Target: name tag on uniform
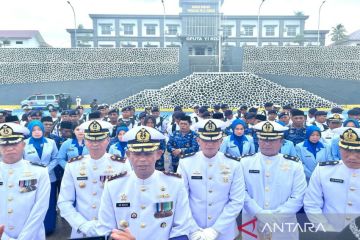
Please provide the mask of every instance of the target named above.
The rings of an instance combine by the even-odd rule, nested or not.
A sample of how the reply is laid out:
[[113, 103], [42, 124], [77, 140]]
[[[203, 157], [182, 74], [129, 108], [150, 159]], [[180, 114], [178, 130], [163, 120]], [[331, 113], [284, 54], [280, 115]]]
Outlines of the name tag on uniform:
[[37, 152], [35, 151], [31, 151], [27, 152], [27, 154], [33, 154]]
[[191, 176], [191, 179], [195, 179], [200, 180], [202, 179], [202, 176]]
[[260, 170], [249, 170], [249, 173], [254, 173], [259, 174], [260, 172]]
[[77, 177], [77, 180], [88, 180], [88, 177]]
[[345, 180], [341, 179], [330, 178], [330, 182], [343, 183], [345, 182], [343, 181]]
[[130, 207], [130, 203], [128, 202], [124, 203], [116, 203], [116, 207], [120, 207], [118, 208], [125, 207]]
[[68, 151], [69, 152], [70, 151], [74, 151], [74, 149], [73, 148], [69, 148]]

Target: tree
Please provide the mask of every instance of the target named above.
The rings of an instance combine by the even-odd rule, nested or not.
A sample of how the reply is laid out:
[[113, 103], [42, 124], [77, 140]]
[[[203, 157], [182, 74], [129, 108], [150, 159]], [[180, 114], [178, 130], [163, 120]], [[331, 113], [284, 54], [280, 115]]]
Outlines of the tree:
[[78, 27], [78, 29], [84, 29], [84, 28], [83, 24], [79, 24]]
[[346, 32], [347, 32], [344, 26], [345, 25], [339, 24], [334, 27], [332, 27], [331, 34], [330, 32], [331, 40], [336, 44], [346, 39], [347, 37]]
[[302, 11], [295, 11], [294, 14], [296, 16], [305, 16], [304, 12]]
[[298, 43], [301, 47], [302, 46], [305, 40], [304, 37], [304, 35], [300, 34], [299, 34], [295, 36], [293, 40], [294, 43]]

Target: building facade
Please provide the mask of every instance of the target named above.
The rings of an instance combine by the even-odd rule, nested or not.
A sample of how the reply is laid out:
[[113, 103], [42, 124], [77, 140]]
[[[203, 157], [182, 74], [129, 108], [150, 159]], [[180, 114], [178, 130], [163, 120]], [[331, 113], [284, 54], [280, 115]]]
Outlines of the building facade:
[[35, 30], [0, 30], [0, 47], [13, 48], [32, 48], [47, 47], [51, 47], [50, 45], [45, 42], [39, 31]]
[[[90, 14], [93, 24], [93, 29], [67, 29], [71, 36], [71, 45], [75, 48], [75, 34], [77, 42], [76, 47], [181, 47], [187, 47], [189, 51], [189, 55], [215, 55], [218, 51], [219, 45], [240, 47], [245, 46], [289, 46], [294, 45], [299, 46], [318, 45], [318, 30], [305, 30], [305, 23], [309, 16], [298, 15], [290, 16], [260, 16], [259, 20], [257, 16], [229, 16], [221, 14], [221, 7], [224, 0], [178, 0], [182, 10], [179, 15], [121, 15], [99, 14]], [[325, 30], [320, 30], [320, 45], [325, 45], [325, 40], [326, 34], [330, 31]]]

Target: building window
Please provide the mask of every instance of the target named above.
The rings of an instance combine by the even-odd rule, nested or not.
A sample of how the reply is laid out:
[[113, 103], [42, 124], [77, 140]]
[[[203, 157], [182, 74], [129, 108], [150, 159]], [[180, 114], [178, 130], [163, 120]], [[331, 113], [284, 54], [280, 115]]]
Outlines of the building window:
[[177, 35], [178, 31], [178, 26], [176, 25], [168, 25], [168, 30], [167, 34], [170, 35]]
[[253, 36], [254, 34], [254, 30], [253, 32], [254, 26], [250, 26], [244, 25], [243, 28], [244, 28], [244, 32], [243, 35], [246, 36]]
[[146, 25], [146, 35], [156, 35], [156, 25]]
[[192, 55], [193, 49], [192, 47], [189, 47], [189, 51], [188, 49], [189, 53], [189, 55]]
[[112, 48], [115, 46], [111, 44], [99, 44], [99, 47], [108, 48]]
[[275, 36], [275, 26], [265, 26], [266, 31], [265, 32], [265, 36]]
[[124, 31], [124, 35], [132, 35], [134, 34], [133, 27], [134, 29], [134, 25], [132, 24], [123, 24]]
[[223, 26], [223, 33], [225, 37], [230, 36], [232, 36], [232, 27], [234, 26]]
[[207, 51], [208, 49], [208, 55], [212, 55], [213, 53], [213, 49], [210, 47], [208, 47]]
[[134, 44], [130, 44], [132, 43], [128, 42], [125, 44], [120, 45], [125, 48], [133, 48], [137, 46]]
[[101, 27], [101, 34], [104, 35], [111, 35], [112, 27], [112, 25], [110, 24], [102, 24]]
[[287, 26], [287, 30], [286, 28], [287, 32], [287, 36], [294, 36], [294, 38], [297, 34], [297, 26]]
[[16, 41], [16, 44], [20, 45], [23, 44], [23, 41]]

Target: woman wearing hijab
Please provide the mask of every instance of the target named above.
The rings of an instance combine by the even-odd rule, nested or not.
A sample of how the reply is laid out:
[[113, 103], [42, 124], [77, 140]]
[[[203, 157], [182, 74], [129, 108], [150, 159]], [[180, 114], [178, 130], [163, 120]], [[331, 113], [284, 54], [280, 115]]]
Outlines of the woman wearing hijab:
[[129, 130], [126, 126], [121, 126], [117, 128], [116, 133], [116, 141], [111, 145], [109, 150], [109, 154], [119, 155], [121, 157], [126, 157], [125, 155], [127, 144], [127, 142], [122, 140], [125, 133]]
[[45, 130], [43, 124], [38, 120], [33, 120], [27, 125], [31, 135], [30, 138], [25, 140], [26, 145], [24, 151], [24, 159], [25, 159], [36, 164], [46, 166], [48, 170], [50, 178], [51, 184], [51, 190], [50, 197], [49, 206], [44, 222], [46, 234], [48, 235], [54, 232], [56, 227], [56, 175], [55, 177], [54, 169], [58, 163], [56, 157], [58, 150], [55, 141], [51, 139], [44, 137]]
[[299, 157], [303, 164], [306, 177], [306, 179], [308, 182], [311, 177], [312, 173], [319, 162], [330, 161], [332, 160], [331, 151], [329, 145], [320, 141], [321, 137], [321, 132], [320, 128], [314, 125], [306, 127], [306, 137], [304, 141], [296, 145], [295, 148], [297, 152], [297, 156]]
[[[334, 136], [331, 142], [331, 152], [333, 160], [335, 160], [336, 161], [341, 159], [339, 147], [339, 143], [340, 137], [338, 136]], [[360, 128], [360, 124], [359, 123], [356, 119], [350, 118], [343, 122], [343, 127], [347, 127]]]
[[79, 125], [76, 125], [74, 129], [74, 133], [72, 138], [66, 140], [61, 146], [57, 155], [57, 160], [59, 165], [64, 169], [67, 162], [72, 158], [89, 154], [88, 150], [85, 145], [84, 140], [84, 130], [81, 129]]
[[253, 138], [244, 134], [246, 126], [246, 124], [243, 120], [239, 119], [235, 119], [231, 124], [232, 134], [226, 137], [220, 147], [220, 151], [226, 154], [229, 154], [236, 157], [240, 157], [246, 155], [255, 153], [255, 146], [253, 140]]

